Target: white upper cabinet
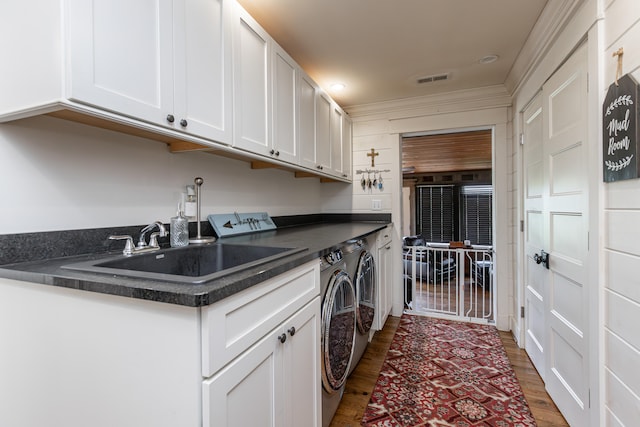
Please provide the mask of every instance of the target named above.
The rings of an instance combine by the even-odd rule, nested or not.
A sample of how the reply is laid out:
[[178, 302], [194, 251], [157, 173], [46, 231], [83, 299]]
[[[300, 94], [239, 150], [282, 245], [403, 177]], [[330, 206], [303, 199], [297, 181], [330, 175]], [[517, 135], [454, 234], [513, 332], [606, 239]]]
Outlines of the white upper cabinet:
[[301, 70], [298, 72], [298, 120], [299, 164], [304, 167], [312, 169], [316, 169], [318, 165], [316, 161], [316, 95], [318, 88], [315, 82]]
[[68, 99], [224, 143], [230, 143], [232, 134], [230, 110], [231, 59], [228, 3], [221, 0], [182, 0], [174, 2], [163, 0], [68, 0], [69, 63], [71, 72], [67, 81]]
[[270, 77], [270, 37], [264, 30], [243, 8], [237, 5], [234, 21], [234, 146], [256, 153], [267, 155], [270, 149]]
[[70, 75], [67, 80], [67, 95], [69, 99], [152, 122], [157, 122], [173, 112], [173, 16], [172, 3], [164, 0], [68, 0], [68, 35]]
[[296, 129], [297, 119], [296, 99], [297, 73], [298, 65], [264, 30], [239, 4], [235, 20], [234, 63], [234, 100], [235, 104], [234, 115], [235, 131], [234, 146], [238, 148], [275, 159], [294, 164], [298, 163], [298, 149]]
[[296, 106], [298, 65], [277, 43], [273, 42], [272, 47], [272, 147], [268, 154], [281, 160], [296, 164], [298, 160], [297, 125], [298, 121], [297, 117], [298, 113]]
[[[233, 2], [225, 0], [184, 0], [175, 2], [174, 35], [175, 40], [174, 65], [175, 85], [174, 108], [176, 120], [175, 125], [190, 133], [206, 137], [224, 143], [231, 144], [233, 127], [232, 104], [232, 40], [230, 28], [232, 24]], [[182, 126], [182, 120], [186, 120], [186, 126]]]
[[330, 130], [331, 158], [331, 172], [337, 176], [342, 177], [344, 172], [343, 163], [343, 156], [342, 145], [343, 131], [342, 127], [343, 123], [343, 113], [339, 106], [333, 101], [331, 107]]
[[330, 97], [322, 91], [318, 91], [316, 99], [316, 169], [327, 173], [331, 173], [331, 161], [332, 157], [331, 150], [331, 128], [332, 106], [332, 101]]
[[342, 176], [343, 178], [351, 180], [352, 178], [352, 122], [349, 116], [345, 113], [343, 113], [342, 118], [342, 169], [343, 167]]
[[13, 38], [2, 50], [3, 57], [10, 67], [0, 67], [0, 122], [44, 114], [109, 128], [170, 143], [177, 151], [213, 147], [245, 159], [262, 159], [274, 165], [350, 182], [351, 133], [346, 114], [333, 101], [235, 0], [22, 0], [14, 2], [0, 14], [0, 27]]

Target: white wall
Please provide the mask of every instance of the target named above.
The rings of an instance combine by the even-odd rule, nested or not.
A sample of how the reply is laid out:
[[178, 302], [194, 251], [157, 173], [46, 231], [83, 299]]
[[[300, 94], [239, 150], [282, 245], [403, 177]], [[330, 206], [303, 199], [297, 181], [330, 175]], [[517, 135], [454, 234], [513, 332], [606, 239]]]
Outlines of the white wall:
[[[317, 178], [294, 178], [293, 173], [274, 169], [251, 170], [248, 163], [199, 152], [171, 154], [165, 144], [158, 142], [49, 117], [43, 116], [0, 124], [0, 234], [147, 224], [155, 220], [167, 222], [175, 213], [180, 192], [199, 175], [205, 180], [202, 189], [202, 220], [211, 213], [266, 211], [273, 216], [318, 213], [323, 211], [322, 186], [331, 186], [334, 191], [351, 191], [350, 185], [341, 183], [321, 184]], [[342, 204], [330, 204], [333, 211], [350, 212], [350, 202]]]
[[[501, 86], [474, 90], [353, 108], [348, 111], [353, 119], [354, 151], [354, 169], [370, 167], [370, 158], [365, 156], [372, 148], [381, 155], [376, 158], [376, 167], [389, 168], [390, 172], [385, 175], [385, 189], [382, 193], [363, 191], [357, 182], [359, 177], [354, 177], [353, 196], [354, 211], [368, 208], [373, 199], [383, 199], [383, 210], [392, 212], [395, 246], [399, 247], [402, 235], [402, 182], [400, 138], [403, 133], [489, 128], [494, 130], [494, 170], [495, 210], [494, 215], [495, 233], [497, 304], [497, 326], [501, 329], [508, 329], [513, 304], [512, 277], [512, 268], [510, 251], [513, 221], [509, 219], [510, 208], [513, 204], [509, 196], [508, 180], [511, 175], [508, 146], [511, 142], [511, 134], [508, 130], [509, 122], [508, 107], [512, 101]], [[403, 296], [400, 251], [396, 251], [397, 256], [393, 263], [396, 287], [393, 291], [393, 315], [399, 315], [403, 310]]]
[[[637, 324], [640, 317], [640, 222], [640, 179], [605, 184], [604, 190], [604, 323], [603, 327], [604, 345], [603, 397], [604, 403], [603, 424], [608, 426], [637, 425], [640, 414], [640, 337]], [[636, 80], [640, 82], [640, 2], [636, 0], [607, 0], [605, 4], [604, 43], [603, 48], [604, 90], [601, 95], [603, 99], [610, 84], [614, 81], [617, 61], [611, 56], [620, 47], [624, 48], [623, 65], [623, 74], [631, 73]]]

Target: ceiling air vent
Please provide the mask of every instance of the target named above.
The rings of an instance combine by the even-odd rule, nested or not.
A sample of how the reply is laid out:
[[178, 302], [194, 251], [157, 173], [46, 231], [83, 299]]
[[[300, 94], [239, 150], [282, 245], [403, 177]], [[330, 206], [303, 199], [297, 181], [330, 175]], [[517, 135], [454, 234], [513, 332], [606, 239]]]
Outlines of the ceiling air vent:
[[417, 79], [417, 83], [420, 84], [430, 83], [432, 82], [448, 80], [449, 78], [449, 74], [447, 74], [449, 73], [443, 74], [427, 76]]

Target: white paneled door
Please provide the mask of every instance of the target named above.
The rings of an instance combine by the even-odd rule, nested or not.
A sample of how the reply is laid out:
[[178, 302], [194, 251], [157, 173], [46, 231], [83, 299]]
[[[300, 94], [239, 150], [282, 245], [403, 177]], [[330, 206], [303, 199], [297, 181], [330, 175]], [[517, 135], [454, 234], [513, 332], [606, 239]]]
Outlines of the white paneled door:
[[[548, 392], [571, 426], [589, 426], [589, 321], [588, 316], [589, 296], [587, 275], [589, 251], [588, 225], [587, 134], [587, 48], [582, 45], [543, 86], [542, 94], [532, 102], [525, 112], [525, 147], [524, 151], [525, 189], [525, 272], [526, 334], [525, 347], [544, 380]], [[549, 255], [545, 266], [545, 253]]]
[[543, 208], [543, 171], [542, 148], [543, 131], [542, 116], [542, 95], [538, 94], [525, 110], [523, 115], [524, 129], [523, 163], [524, 177], [524, 210], [525, 232], [524, 236], [525, 256], [524, 263], [525, 311], [527, 318], [525, 329], [525, 348], [535, 367], [543, 379], [545, 375], [544, 351], [545, 341], [545, 292], [544, 287], [546, 271], [537, 264], [535, 258], [544, 249]]

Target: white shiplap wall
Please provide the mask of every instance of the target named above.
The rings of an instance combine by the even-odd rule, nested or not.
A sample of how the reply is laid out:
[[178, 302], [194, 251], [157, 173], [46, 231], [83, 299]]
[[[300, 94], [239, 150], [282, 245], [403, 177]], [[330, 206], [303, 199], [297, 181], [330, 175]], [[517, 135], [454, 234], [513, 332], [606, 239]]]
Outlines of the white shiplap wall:
[[[322, 211], [326, 213], [339, 213], [343, 212], [364, 213], [392, 213], [392, 190], [398, 181], [388, 172], [382, 172], [383, 188], [362, 188], [360, 181], [363, 174], [356, 174], [358, 170], [370, 169], [397, 171], [398, 155], [399, 138], [387, 135], [359, 136], [354, 134], [353, 139], [352, 169], [353, 185], [346, 185], [338, 183], [329, 183], [322, 186]], [[366, 153], [370, 153], [371, 147], [379, 154], [375, 158], [375, 167], [371, 169], [371, 157], [367, 157]], [[380, 209], [373, 209], [373, 200], [380, 200]], [[374, 176], [370, 174], [372, 181]]]
[[[512, 142], [509, 122], [508, 107], [510, 100], [503, 88], [493, 87], [380, 104], [366, 108], [352, 108], [354, 149], [353, 164], [354, 170], [370, 168], [371, 158], [365, 155], [373, 148], [380, 153], [375, 162], [377, 169], [390, 169], [391, 173], [384, 173], [384, 191], [363, 190], [359, 183], [361, 175], [354, 175], [353, 194], [353, 212], [371, 212], [372, 200], [382, 200], [382, 212], [391, 212], [397, 245], [401, 245], [402, 229], [402, 184], [400, 139], [402, 134], [413, 132], [445, 132], [478, 129], [494, 129], [494, 174], [496, 242], [495, 247], [500, 257], [496, 264], [498, 291], [497, 327], [501, 329], [508, 329], [513, 311], [513, 275], [512, 256], [508, 251], [513, 245], [513, 221], [509, 217], [514, 206], [508, 182], [512, 177], [512, 155], [508, 147]], [[393, 315], [399, 315], [402, 311], [402, 287], [398, 285], [393, 290]], [[401, 278], [401, 264], [399, 256], [394, 263], [394, 277]], [[393, 283], [401, 284], [399, 280]]]
[[[353, 207], [355, 212], [373, 212], [373, 200], [379, 200], [381, 205], [381, 212], [392, 212], [392, 191], [398, 184], [391, 172], [397, 172], [398, 167], [399, 145], [399, 135], [376, 135], [371, 137], [359, 136], [353, 139], [353, 163], [354, 169]], [[362, 174], [355, 174], [359, 170], [373, 170], [388, 170], [388, 172], [382, 172], [383, 188], [363, 188], [361, 184]], [[371, 158], [366, 155], [371, 153], [372, 148], [379, 155], [375, 157], [375, 167], [371, 167]], [[369, 174], [364, 174], [365, 179], [369, 178]], [[370, 174], [371, 179], [374, 180], [374, 174]]]
[[[640, 421], [640, 346], [640, 333], [638, 329], [640, 318], [640, 235], [640, 179], [605, 184], [604, 229], [604, 257], [605, 277], [604, 300], [604, 382], [603, 386], [604, 412], [603, 417], [606, 426], [636, 426]], [[624, 48], [623, 74], [630, 73], [640, 82], [640, 0], [610, 0], [605, 3], [604, 58], [604, 80], [606, 88], [615, 79], [616, 61], [611, 56], [620, 46]]]

